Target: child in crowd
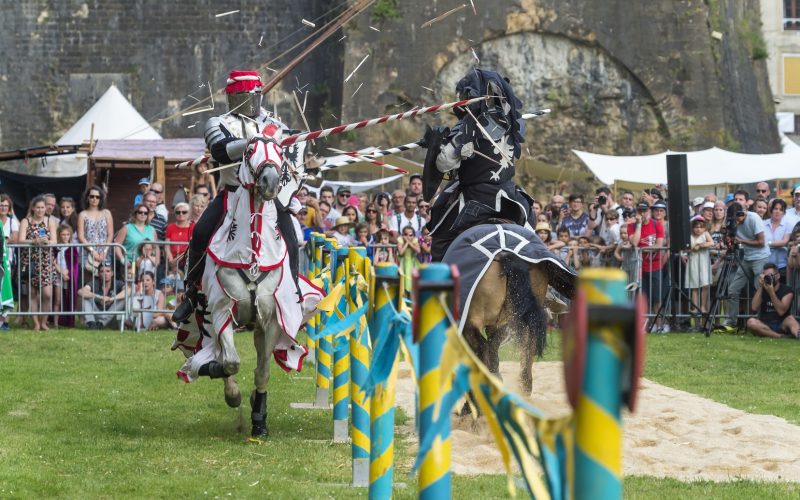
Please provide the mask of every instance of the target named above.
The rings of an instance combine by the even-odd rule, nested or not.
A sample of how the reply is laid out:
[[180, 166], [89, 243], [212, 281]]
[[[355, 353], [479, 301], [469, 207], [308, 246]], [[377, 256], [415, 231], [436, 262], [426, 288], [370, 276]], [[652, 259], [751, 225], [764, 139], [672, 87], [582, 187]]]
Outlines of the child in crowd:
[[332, 237], [336, 239], [338, 243], [341, 247], [350, 247], [353, 241], [350, 232], [351, 227], [354, 225], [347, 216], [341, 216], [336, 219], [333, 229]]
[[143, 195], [149, 190], [150, 184], [150, 179], [146, 177], [142, 178], [138, 181], [139, 193], [136, 194], [133, 205], [135, 207], [142, 203]]
[[410, 224], [403, 228], [397, 244], [398, 262], [401, 272], [404, 278], [404, 291], [410, 291], [412, 286], [412, 272], [418, 265], [419, 261], [417, 256], [421, 251], [415, 229]]
[[389, 231], [387, 229], [381, 228], [376, 235], [375, 242], [373, 246], [373, 263], [385, 262], [394, 263], [395, 261], [395, 255], [393, 246], [391, 244]]
[[707, 312], [709, 303], [709, 289], [712, 279], [710, 249], [715, 245], [707, 229], [707, 224], [702, 215], [696, 215], [691, 220], [690, 250], [688, 256], [684, 254], [682, 259], [686, 265], [685, 286], [692, 291], [692, 303], [700, 308], [700, 312], [694, 309], [693, 314], [703, 314]]
[[[77, 291], [79, 287], [80, 265], [80, 249], [71, 245], [57, 248], [56, 265], [56, 273], [55, 311], [74, 312], [78, 301]], [[63, 224], [58, 227], [57, 237], [59, 244], [69, 245], [72, 241], [74, 233], [71, 225]], [[55, 324], [60, 326], [75, 327], [74, 315], [55, 316]]]
[[558, 254], [564, 262], [570, 265], [569, 260], [570, 256], [572, 255], [570, 243], [571, 240], [569, 230], [564, 227], [560, 227], [557, 232], [557, 238], [562, 244], [562, 246], [558, 248]]
[[602, 239], [597, 236], [579, 236], [577, 239], [577, 247], [573, 248], [573, 252], [578, 252], [573, 259], [576, 269], [582, 267], [597, 267], [601, 266], [601, 251], [604, 246]]
[[614, 256], [617, 262], [619, 262], [622, 270], [625, 271], [628, 277], [629, 283], [638, 283], [638, 271], [636, 253], [634, 248], [629, 238], [627, 225], [621, 225], [619, 234], [620, 238], [620, 242], [616, 246], [614, 252]]
[[538, 222], [535, 229], [537, 235], [552, 253], [558, 253], [558, 250], [566, 244], [560, 240], [553, 240], [553, 233], [551, 232], [549, 223], [545, 222]]
[[370, 244], [369, 230], [367, 223], [362, 222], [355, 225], [355, 236], [352, 245], [357, 246], [368, 248]]
[[141, 281], [144, 273], [149, 272], [155, 275], [159, 262], [154, 246], [149, 240], [145, 240], [139, 247], [139, 253], [135, 261], [136, 275], [135, 280], [137, 283]]
[[431, 248], [432, 242], [432, 237], [430, 236], [430, 232], [427, 227], [423, 227], [419, 240], [420, 251], [418, 255], [418, 260], [422, 263], [428, 263], [432, 262]]

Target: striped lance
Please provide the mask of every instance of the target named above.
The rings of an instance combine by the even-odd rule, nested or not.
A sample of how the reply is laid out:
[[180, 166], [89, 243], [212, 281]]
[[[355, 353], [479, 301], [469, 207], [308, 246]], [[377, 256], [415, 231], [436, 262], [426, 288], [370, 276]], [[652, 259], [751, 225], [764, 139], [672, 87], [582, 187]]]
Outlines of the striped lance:
[[457, 107], [466, 106], [483, 100], [487, 100], [490, 96], [486, 96], [465, 100], [420, 108], [401, 113], [362, 121], [354, 123], [341, 125], [326, 129], [293, 135], [285, 138], [280, 142], [281, 147], [298, 142], [313, 140], [331, 135], [393, 121], [414, 117], [423, 114], [443, 111]]

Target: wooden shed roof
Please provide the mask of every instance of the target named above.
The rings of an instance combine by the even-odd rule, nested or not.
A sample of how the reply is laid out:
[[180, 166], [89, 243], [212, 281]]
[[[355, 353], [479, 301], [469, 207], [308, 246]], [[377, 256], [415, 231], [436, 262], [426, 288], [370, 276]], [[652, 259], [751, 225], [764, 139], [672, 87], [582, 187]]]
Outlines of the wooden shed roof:
[[163, 157], [166, 163], [179, 162], [195, 159], [203, 154], [205, 149], [205, 141], [201, 138], [186, 138], [182, 139], [136, 140], [98, 140], [89, 158], [101, 167], [100, 163], [149, 163], [153, 157]]

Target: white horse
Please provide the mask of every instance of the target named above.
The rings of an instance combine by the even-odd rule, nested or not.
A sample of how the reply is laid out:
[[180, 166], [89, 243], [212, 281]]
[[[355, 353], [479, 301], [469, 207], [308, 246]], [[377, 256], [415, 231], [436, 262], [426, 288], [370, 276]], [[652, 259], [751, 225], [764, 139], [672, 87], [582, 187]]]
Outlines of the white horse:
[[[271, 130], [250, 140], [238, 173], [241, 186], [233, 193], [225, 192], [225, 219], [212, 238], [201, 286], [208, 303], [200, 305], [191, 325], [183, 325], [190, 330], [201, 331], [198, 343], [194, 344], [193, 354], [178, 373], [188, 382], [201, 375], [225, 379], [225, 402], [233, 408], [241, 404], [241, 394], [233, 376], [240, 370], [240, 358], [234, 345], [234, 331], [238, 326], [253, 325], [257, 358], [251, 402], [252, 437], [260, 437], [268, 435], [267, 414], [267, 386], [269, 379], [269, 354], [273, 353], [276, 360], [284, 370], [300, 369], [307, 350], [293, 339], [299, 328], [313, 313], [324, 293], [302, 277], [298, 278], [303, 301], [298, 301], [297, 287], [291, 274], [286, 244], [277, 226], [278, 207], [276, 198], [288, 172], [281, 150]], [[202, 335], [202, 330], [212, 330], [217, 333]]]

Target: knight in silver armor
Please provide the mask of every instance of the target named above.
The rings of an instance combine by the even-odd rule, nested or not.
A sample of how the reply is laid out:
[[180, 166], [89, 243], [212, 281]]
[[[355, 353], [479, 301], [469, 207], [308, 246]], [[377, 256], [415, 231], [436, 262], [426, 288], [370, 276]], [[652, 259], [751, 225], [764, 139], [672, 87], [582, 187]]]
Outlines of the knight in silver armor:
[[[268, 114], [261, 106], [263, 85], [257, 71], [234, 71], [229, 75], [225, 89], [228, 105], [228, 112], [219, 116], [212, 117], [206, 122], [204, 134], [206, 145], [213, 159], [222, 166], [240, 162], [250, 139], [270, 125], [287, 132], [288, 127]], [[184, 300], [176, 309], [172, 317], [173, 321], [180, 323], [188, 320], [197, 305], [198, 295], [197, 287], [203, 274], [205, 262], [205, 253], [212, 236], [223, 218], [226, 192], [234, 192], [238, 187], [237, 167], [219, 170], [220, 194], [210, 203], [195, 226], [187, 253], [187, 269]], [[286, 207], [278, 206], [278, 225], [287, 245], [292, 271], [296, 282], [298, 269], [298, 245], [295, 231]]]

